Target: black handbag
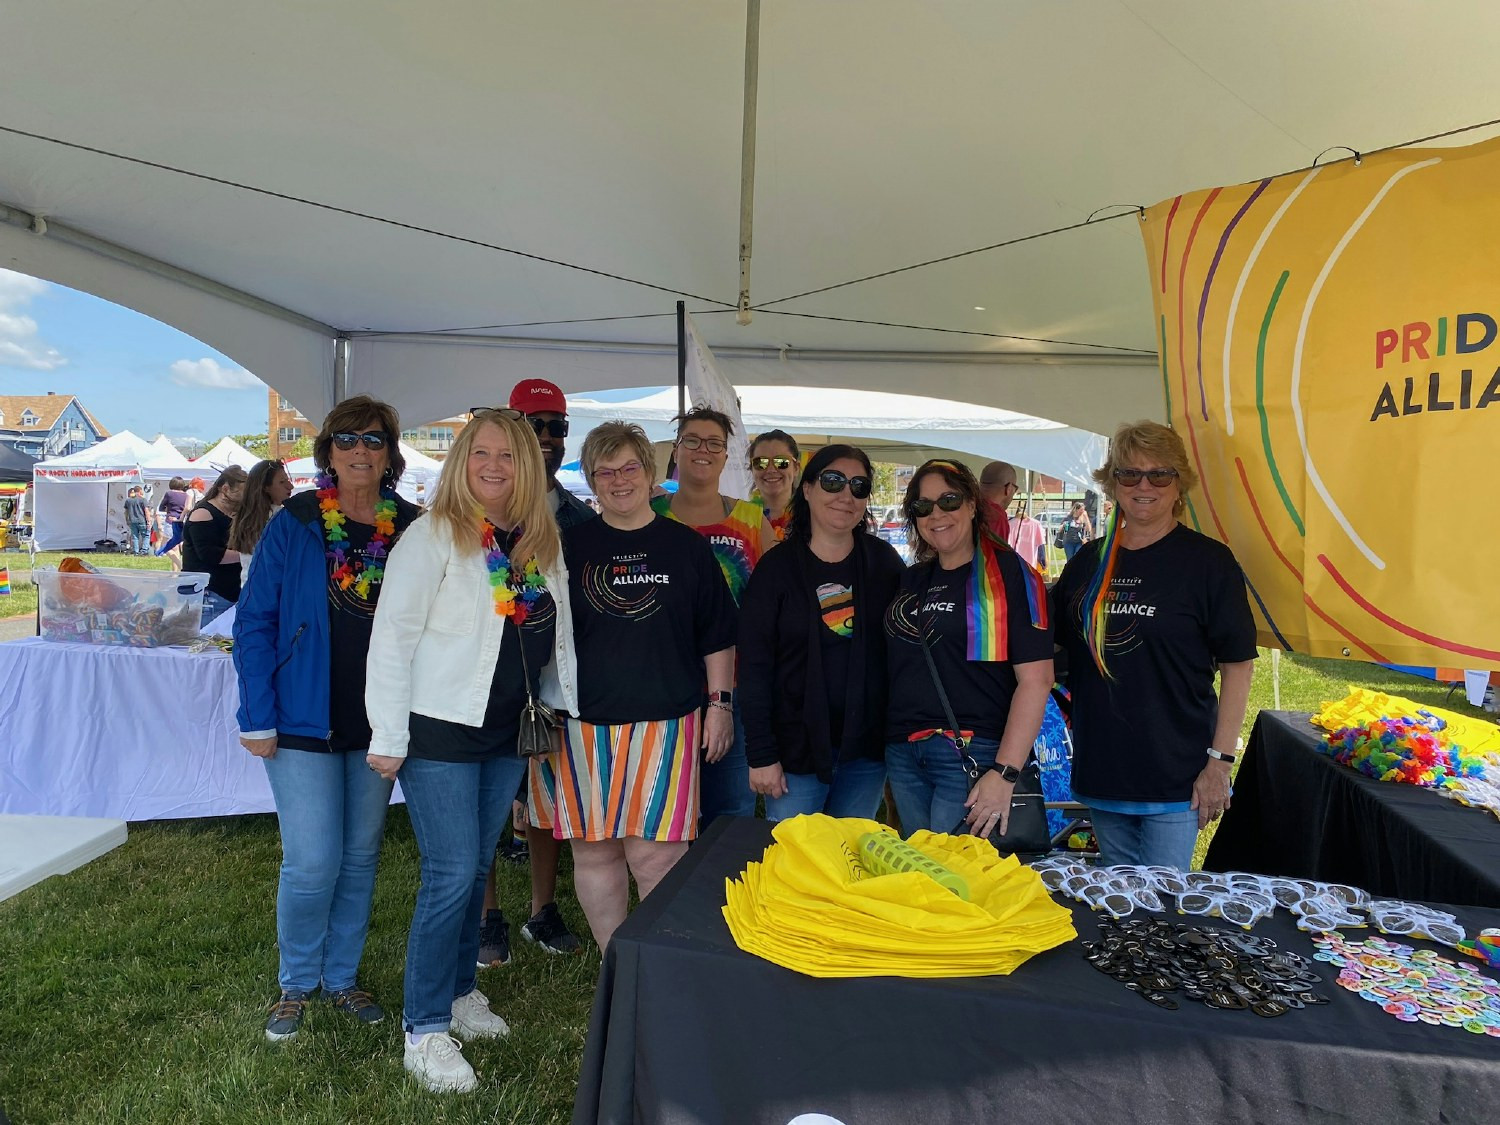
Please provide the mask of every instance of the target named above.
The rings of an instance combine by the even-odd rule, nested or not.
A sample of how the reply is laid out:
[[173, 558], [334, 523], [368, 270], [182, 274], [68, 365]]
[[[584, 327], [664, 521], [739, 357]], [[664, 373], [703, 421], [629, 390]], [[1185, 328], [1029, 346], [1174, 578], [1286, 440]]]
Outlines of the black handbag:
[[[1039, 766], [1033, 754], [1029, 755], [1014, 786], [1005, 831], [1002, 835], [997, 827], [987, 838], [1000, 854], [1045, 854], [1051, 850], [1051, 835], [1047, 819]], [[921, 640], [926, 663], [950, 729], [954, 748], [961, 758], [961, 766], [973, 783], [987, 771], [967, 751], [968, 741], [964, 739], [931, 653], [929, 638], [924, 628]], [[971, 834], [965, 820], [961, 818], [950, 834]]]
[[524, 758], [545, 756], [558, 750], [558, 733], [562, 724], [556, 712], [545, 703], [535, 698], [531, 692], [529, 671], [524, 645], [519, 626], [516, 630], [516, 643], [520, 646], [526, 701], [520, 717], [517, 741], [517, 753]]

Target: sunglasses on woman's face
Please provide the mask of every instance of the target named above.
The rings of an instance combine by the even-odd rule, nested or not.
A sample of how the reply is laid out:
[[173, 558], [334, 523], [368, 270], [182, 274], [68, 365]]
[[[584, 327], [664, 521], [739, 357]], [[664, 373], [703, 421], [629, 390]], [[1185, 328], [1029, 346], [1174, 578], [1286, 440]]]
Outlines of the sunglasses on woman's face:
[[829, 469], [819, 473], [818, 482], [823, 491], [832, 494], [842, 492], [847, 485], [852, 496], [857, 499], [867, 499], [871, 491], [871, 481], [869, 477], [860, 475], [848, 477], [840, 471]]
[[1172, 484], [1179, 476], [1178, 471], [1172, 468], [1143, 470], [1127, 468], [1113, 470], [1112, 475], [1117, 482], [1128, 487], [1138, 486], [1143, 478], [1156, 488], [1164, 488]]
[[923, 497], [919, 497], [911, 501], [908, 507], [909, 515], [914, 518], [924, 518], [931, 515], [935, 508], [951, 513], [958, 510], [964, 504], [964, 498], [957, 492], [949, 491], [942, 494], [935, 500]]
[[766, 457], [765, 456], [752, 458], [750, 463], [752, 470], [763, 471], [773, 467], [778, 470], [785, 471], [789, 469], [793, 463], [791, 458], [782, 456]]
[[678, 440], [678, 444], [683, 448], [690, 451], [697, 451], [701, 449], [714, 454], [724, 453], [727, 447], [727, 443], [725, 439], [710, 437], [706, 438], [691, 434], [681, 436]]
[[337, 432], [332, 435], [332, 444], [341, 451], [349, 451], [362, 443], [368, 450], [379, 450], [386, 446], [388, 439], [387, 435], [381, 431], [375, 431], [366, 433], [344, 432]]

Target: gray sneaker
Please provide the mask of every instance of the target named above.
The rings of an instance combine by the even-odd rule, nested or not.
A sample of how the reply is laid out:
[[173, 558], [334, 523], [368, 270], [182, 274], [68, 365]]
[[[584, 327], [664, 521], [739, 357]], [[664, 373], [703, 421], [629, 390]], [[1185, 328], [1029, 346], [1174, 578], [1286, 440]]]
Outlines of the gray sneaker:
[[328, 993], [327, 997], [335, 1009], [349, 1015], [361, 1023], [370, 1024], [381, 1022], [385, 1015], [383, 1009], [364, 991], [355, 987], [340, 991]]
[[283, 1041], [294, 1037], [299, 1033], [309, 998], [305, 992], [290, 990], [283, 990], [271, 1010], [265, 1026], [265, 1034], [268, 1040], [275, 1042]]
[[480, 943], [476, 960], [478, 968], [507, 965], [511, 959], [511, 940], [510, 925], [501, 910], [489, 910], [483, 918], [480, 930]]

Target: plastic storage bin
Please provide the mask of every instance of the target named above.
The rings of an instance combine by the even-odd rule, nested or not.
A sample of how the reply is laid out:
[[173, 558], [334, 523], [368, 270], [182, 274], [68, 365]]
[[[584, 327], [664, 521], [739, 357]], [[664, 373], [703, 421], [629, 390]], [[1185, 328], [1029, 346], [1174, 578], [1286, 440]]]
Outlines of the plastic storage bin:
[[38, 568], [33, 577], [38, 588], [40, 634], [46, 640], [139, 647], [152, 647], [189, 643], [199, 635], [203, 596], [209, 576], [202, 573], [103, 568], [94, 573], [61, 573], [54, 568]]

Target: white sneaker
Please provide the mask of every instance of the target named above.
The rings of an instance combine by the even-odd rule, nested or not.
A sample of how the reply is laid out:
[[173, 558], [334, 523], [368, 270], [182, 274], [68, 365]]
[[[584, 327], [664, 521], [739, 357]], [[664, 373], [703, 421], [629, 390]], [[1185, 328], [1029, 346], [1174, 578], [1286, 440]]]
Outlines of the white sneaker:
[[403, 1065], [425, 1088], [434, 1093], [465, 1093], [473, 1091], [478, 1085], [477, 1076], [468, 1062], [462, 1057], [460, 1044], [446, 1033], [434, 1032], [421, 1035], [414, 1046], [409, 1036], [403, 1036], [404, 1044]]
[[505, 1020], [491, 1010], [487, 997], [476, 988], [453, 1002], [452, 1009], [453, 1030], [468, 1038], [498, 1038], [508, 1035], [509, 1027]]

